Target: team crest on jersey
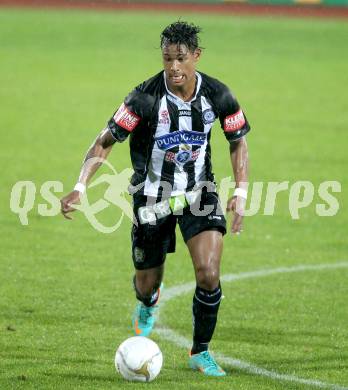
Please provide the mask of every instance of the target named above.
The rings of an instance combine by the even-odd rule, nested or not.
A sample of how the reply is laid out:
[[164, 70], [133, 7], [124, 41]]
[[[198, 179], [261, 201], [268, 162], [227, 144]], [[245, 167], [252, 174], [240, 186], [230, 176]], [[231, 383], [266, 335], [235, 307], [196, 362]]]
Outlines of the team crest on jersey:
[[116, 124], [128, 131], [132, 132], [139, 122], [141, 118], [134, 113], [129, 110], [124, 103], [123, 103], [115, 114], [113, 118]]
[[245, 122], [245, 118], [243, 113], [241, 109], [236, 113], [228, 116], [227, 116], [224, 121], [224, 130], [227, 132], [234, 132], [239, 130], [244, 126]]
[[177, 131], [169, 133], [159, 137], [156, 137], [155, 140], [159, 149], [163, 150], [167, 150], [172, 148], [181, 144], [192, 145], [199, 145], [199, 146], [203, 145], [206, 140], [206, 134], [201, 132], [184, 130], [185, 131]]
[[215, 120], [215, 116], [214, 112], [210, 109], [206, 109], [202, 114], [203, 122], [205, 124], [209, 124], [214, 122]]

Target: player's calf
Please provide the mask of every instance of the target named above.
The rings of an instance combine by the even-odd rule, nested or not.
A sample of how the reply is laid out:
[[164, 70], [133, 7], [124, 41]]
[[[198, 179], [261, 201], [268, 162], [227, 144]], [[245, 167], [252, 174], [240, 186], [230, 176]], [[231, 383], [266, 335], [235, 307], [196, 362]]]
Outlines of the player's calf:
[[222, 295], [220, 282], [219, 285], [216, 289], [209, 291], [197, 286], [195, 292], [193, 299], [192, 311], [193, 313], [193, 341], [192, 354], [196, 354], [208, 350], [208, 345], [213, 335], [216, 325], [218, 312]]

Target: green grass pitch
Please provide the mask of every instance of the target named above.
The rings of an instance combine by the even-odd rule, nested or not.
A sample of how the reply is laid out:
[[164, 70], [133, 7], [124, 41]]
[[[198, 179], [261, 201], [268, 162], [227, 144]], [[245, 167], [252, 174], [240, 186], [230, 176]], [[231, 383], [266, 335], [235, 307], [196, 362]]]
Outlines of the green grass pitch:
[[[110, 235], [96, 232], [81, 214], [68, 222], [60, 216], [43, 217], [38, 214], [38, 204], [43, 202], [39, 192], [41, 185], [48, 180], [63, 181], [65, 194], [74, 186], [85, 150], [130, 89], [159, 70], [161, 66], [158, 38], [162, 28], [180, 16], [203, 26], [202, 43], [204, 50], [199, 69], [224, 81], [234, 91], [245, 110], [253, 128], [248, 138], [251, 164], [251, 181], [312, 181], [316, 192], [312, 205], [300, 211], [300, 220], [291, 219], [288, 208], [289, 191], [279, 194], [274, 216], [257, 215], [246, 219], [244, 232], [239, 238], [225, 236], [222, 274], [250, 272], [258, 270], [303, 265], [331, 264], [348, 261], [347, 226], [347, 193], [348, 55], [347, 48], [348, 26], [345, 21], [271, 18], [77, 11], [12, 10], [0, 9], [1, 182], [0, 194], [0, 389], [135, 389], [148, 387], [155, 389], [311, 389], [319, 386], [270, 378], [222, 363], [229, 375], [223, 379], [207, 379], [187, 368], [187, 350], [157, 334], [153, 337], [163, 351], [164, 365], [159, 378], [150, 385], [127, 383], [115, 373], [113, 362], [116, 347], [131, 334], [130, 323], [135, 300], [131, 285], [132, 267], [130, 256], [130, 221], [124, 220], [121, 229]], [[213, 351], [279, 374], [336, 385], [330, 389], [348, 387], [348, 268], [330, 269], [277, 274], [225, 283], [219, 323], [211, 347]], [[166, 303], [161, 313], [162, 324], [189, 340], [191, 336], [191, 292]], [[37, 193], [28, 226], [22, 226], [9, 205], [12, 186], [21, 179], [35, 182]], [[167, 288], [192, 281], [193, 273], [186, 248], [179, 237], [176, 254], [167, 257], [165, 283]], [[314, 206], [321, 201], [317, 193], [319, 184], [326, 180], [340, 181], [343, 192], [335, 194], [341, 207], [335, 217], [317, 217]], [[231, 174], [227, 144], [216, 123], [212, 140], [214, 170], [218, 181]], [[119, 171], [130, 166], [127, 144], [115, 145], [110, 161]], [[118, 209], [110, 207], [99, 215], [104, 224], [111, 224], [120, 217]], [[102, 189], [95, 189], [94, 196], [103, 195]]]

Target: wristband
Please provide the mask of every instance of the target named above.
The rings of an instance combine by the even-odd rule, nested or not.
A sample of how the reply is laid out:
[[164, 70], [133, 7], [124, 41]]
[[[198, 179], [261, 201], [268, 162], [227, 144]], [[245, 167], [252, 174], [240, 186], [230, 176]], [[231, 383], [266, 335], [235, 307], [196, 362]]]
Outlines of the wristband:
[[80, 192], [82, 195], [85, 192], [86, 188], [86, 186], [82, 183], [78, 182], [78, 184], [77, 182], [74, 188], [74, 190]]
[[236, 188], [234, 192], [233, 196], [237, 196], [241, 197], [246, 200], [247, 198], [247, 190], [240, 188]]

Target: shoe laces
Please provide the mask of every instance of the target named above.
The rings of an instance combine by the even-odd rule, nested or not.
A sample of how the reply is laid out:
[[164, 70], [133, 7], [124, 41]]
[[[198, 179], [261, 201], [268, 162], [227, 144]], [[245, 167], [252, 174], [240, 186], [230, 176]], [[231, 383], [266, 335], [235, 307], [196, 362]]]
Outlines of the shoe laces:
[[206, 361], [205, 367], [207, 368], [209, 367], [218, 368], [218, 366], [215, 360], [210, 354], [208, 351], [205, 351], [201, 353], [201, 355], [204, 359], [205, 363]]

